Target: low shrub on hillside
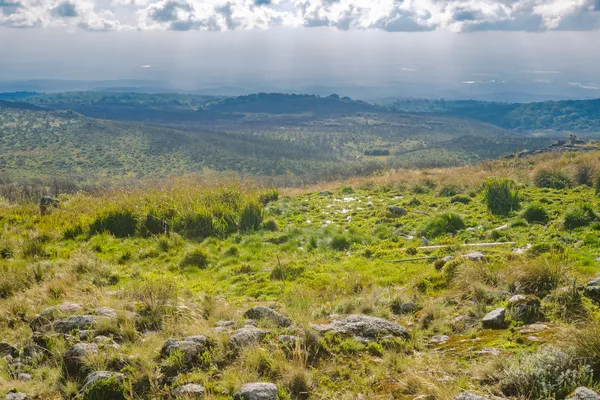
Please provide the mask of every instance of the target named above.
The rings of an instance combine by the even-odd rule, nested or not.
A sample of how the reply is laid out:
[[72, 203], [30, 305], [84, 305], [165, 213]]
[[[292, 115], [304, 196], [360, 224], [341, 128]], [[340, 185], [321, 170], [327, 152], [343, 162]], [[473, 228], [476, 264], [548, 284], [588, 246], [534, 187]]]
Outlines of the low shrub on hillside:
[[542, 188], [561, 189], [570, 188], [572, 184], [571, 180], [567, 174], [562, 171], [558, 169], [554, 168], [555, 169], [541, 169], [536, 172], [534, 176], [534, 182], [536, 186]]
[[466, 195], [462, 195], [458, 194], [460, 195], [455, 195], [455, 196], [451, 198], [450, 203], [455, 203], [468, 204], [472, 201], [470, 197]]
[[444, 197], [450, 197], [455, 196], [461, 192], [461, 188], [460, 187], [456, 185], [449, 184], [441, 187], [438, 193], [439, 196]]
[[256, 202], [248, 202], [244, 207], [241, 212], [239, 223], [239, 227], [240, 231], [245, 232], [250, 231], [254, 231], [259, 229], [262, 222], [263, 216], [263, 212], [262, 208], [260, 204]]
[[215, 232], [213, 216], [203, 211], [198, 212], [187, 212], [176, 216], [173, 221], [173, 227], [175, 231], [188, 238], [206, 238], [212, 236]]
[[524, 293], [537, 295], [538, 297], [542, 298], [557, 288], [566, 278], [566, 270], [561, 259], [557, 255], [537, 259], [516, 268], [516, 280], [515, 284], [518, 290]]
[[535, 203], [527, 206], [522, 213], [522, 217], [529, 223], [533, 223], [546, 224], [549, 220], [548, 214], [544, 208], [539, 204]]
[[564, 222], [564, 227], [570, 230], [589, 225], [594, 221], [598, 221], [599, 217], [594, 211], [591, 205], [585, 204], [581, 206], [572, 210], [565, 215]]
[[506, 366], [501, 373], [500, 388], [504, 395], [534, 399], [563, 399], [578, 387], [590, 384], [592, 376], [591, 368], [583, 363], [572, 352], [562, 351], [551, 346], [544, 346], [538, 352], [526, 356]]
[[594, 175], [595, 170], [592, 164], [587, 163], [584, 163], [576, 165], [575, 170], [574, 178], [577, 185], [582, 185], [591, 186], [593, 185]]
[[332, 249], [340, 251], [349, 249], [350, 248], [352, 244], [352, 239], [342, 234], [338, 234], [333, 237], [330, 244]]
[[426, 237], [435, 237], [450, 233], [455, 233], [467, 227], [459, 215], [452, 213], [445, 213], [436, 216], [427, 221], [420, 231], [419, 234]]
[[91, 235], [107, 232], [118, 238], [123, 238], [132, 236], [136, 233], [137, 225], [137, 219], [133, 212], [129, 210], [112, 210], [99, 214], [90, 226], [90, 231]]
[[200, 249], [195, 249], [187, 253], [186, 253], [180, 264], [181, 267], [185, 267], [194, 266], [200, 268], [204, 268], [208, 266], [209, 262], [209, 256], [204, 250]]
[[596, 195], [600, 196], [600, 175], [598, 175], [595, 179], [594, 183], [594, 187], [596, 194]]
[[508, 215], [512, 212], [518, 210], [520, 206], [520, 198], [514, 182], [510, 179], [505, 178], [501, 179], [497, 178], [490, 178], [484, 183], [482, 192], [484, 201], [492, 214], [497, 215], [504, 216]]
[[600, 377], [600, 325], [596, 320], [595, 323], [591, 323], [578, 329], [573, 329], [572, 334], [573, 341], [577, 354], [585, 360], [593, 369], [596, 377]]
[[266, 205], [271, 202], [277, 201], [279, 198], [279, 193], [277, 189], [271, 189], [260, 194], [259, 197], [259, 201], [264, 205]]

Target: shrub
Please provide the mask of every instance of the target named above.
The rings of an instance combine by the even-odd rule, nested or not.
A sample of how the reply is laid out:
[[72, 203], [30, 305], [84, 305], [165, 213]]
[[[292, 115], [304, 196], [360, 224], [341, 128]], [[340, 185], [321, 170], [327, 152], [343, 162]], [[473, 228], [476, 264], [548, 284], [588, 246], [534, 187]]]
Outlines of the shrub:
[[335, 250], [336, 250], [340, 251], [349, 249], [351, 247], [352, 243], [351, 239], [350, 239], [344, 235], [340, 234], [334, 236], [331, 241], [331, 247]]
[[152, 211], [147, 213], [145, 217], [140, 220], [139, 227], [139, 231], [141, 236], [146, 237], [164, 234], [168, 233], [170, 229], [170, 221], [174, 215], [163, 215], [157, 211]]
[[557, 288], [563, 282], [566, 277], [566, 271], [560, 260], [553, 257], [545, 257], [523, 265], [517, 272], [517, 279], [516, 284], [521, 291], [527, 294], [534, 294], [542, 298]]
[[468, 204], [472, 201], [470, 197], [466, 195], [457, 195], [453, 197], [452, 197], [450, 201], [450, 203], [455, 203]]
[[461, 191], [459, 186], [454, 185], [449, 184], [451, 185], [444, 185], [438, 192], [439, 196], [444, 197], [449, 197], [456, 196]]
[[519, 209], [520, 204], [520, 200], [517, 189], [515, 189], [515, 183], [510, 179], [489, 178], [484, 184], [483, 189], [483, 198], [490, 212], [495, 215], [505, 216]]
[[106, 379], [100, 379], [92, 384], [82, 395], [82, 399], [87, 400], [125, 400], [126, 387], [122, 381], [114, 376]]
[[534, 178], [534, 182], [537, 187], [545, 188], [560, 189], [570, 188], [573, 184], [567, 174], [558, 169], [540, 169], [535, 173]]
[[265, 205], [271, 202], [277, 201], [279, 198], [279, 193], [277, 189], [271, 189], [271, 190], [264, 192], [259, 195], [259, 201], [264, 205]]
[[44, 240], [38, 237], [37, 238], [33, 238], [26, 241], [23, 246], [22, 250], [22, 254], [24, 258], [44, 258], [48, 256], [48, 254], [45, 249], [44, 244]]
[[105, 212], [96, 217], [90, 226], [90, 231], [91, 235], [107, 232], [118, 238], [124, 238], [132, 236], [136, 233], [137, 221], [133, 212], [129, 210], [114, 210]]
[[585, 163], [583, 164], [577, 164], [575, 171], [575, 180], [576, 184], [580, 185], [593, 186], [594, 167], [589, 164]]
[[273, 232], [278, 230], [278, 227], [276, 221], [272, 219], [269, 219], [263, 223], [263, 229], [270, 231], [274, 231]]
[[339, 191], [343, 194], [353, 194], [355, 192], [353, 188], [350, 186], [345, 186]]
[[591, 323], [582, 328], [573, 330], [573, 336], [569, 336], [574, 340], [570, 344], [574, 343], [575, 349], [577, 354], [593, 367], [596, 377], [600, 376], [600, 324], [596, 323]]
[[261, 205], [259, 203], [251, 201], [252, 202], [247, 203], [242, 210], [239, 223], [239, 227], [240, 231], [245, 232], [250, 231], [254, 231], [259, 229], [262, 222], [263, 214]]
[[572, 210], [566, 214], [563, 223], [565, 228], [571, 230], [577, 228], [586, 226], [599, 219], [597, 215], [589, 204], [585, 204]]
[[431, 218], [423, 227], [419, 234], [428, 237], [435, 237], [449, 233], [455, 233], [467, 227], [459, 215], [452, 213], [444, 213]]
[[215, 232], [212, 214], [211, 215], [204, 211], [198, 212], [190, 212], [178, 215], [174, 220], [173, 225], [176, 232], [180, 233], [184, 236], [190, 238], [204, 238], [212, 236]]
[[595, 179], [594, 186], [596, 194], [596, 195], [600, 196], [600, 175], [598, 175]]
[[500, 388], [504, 395], [534, 399], [546, 399], [550, 398], [563, 399], [575, 389], [580, 386], [586, 386], [590, 383], [592, 372], [590, 367], [582, 364], [578, 358], [572, 353], [559, 350], [551, 346], [544, 346], [536, 353], [526, 356], [519, 360], [506, 366], [501, 373]]
[[523, 212], [522, 217], [529, 223], [534, 223], [545, 224], [548, 222], [549, 218], [548, 214], [544, 208], [539, 204], [534, 203], [527, 206]]
[[12, 244], [8, 242], [3, 240], [4, 241], [0, 241], [0, 259], [9, 259], [14, 257], [14, 250]]
[[207, 254], [204, 250], [200, 249], [195, 249], [185, 254], [185, 255], [180, 263], [180, 267], [187, 267], [194, 266], [200, 268], [206, 268], [209, 263], [209, 258]]

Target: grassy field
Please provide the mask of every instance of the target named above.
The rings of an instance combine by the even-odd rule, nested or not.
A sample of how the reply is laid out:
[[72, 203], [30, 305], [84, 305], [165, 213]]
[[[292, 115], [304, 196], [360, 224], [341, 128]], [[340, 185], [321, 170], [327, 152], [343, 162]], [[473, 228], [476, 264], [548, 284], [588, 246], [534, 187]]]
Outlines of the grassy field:
[[[490, 162], [471, 167], [399, 171], [300, 188], [279, 190], [246, 182], [189, 178], [145, 183], [137, 187], [115, 188], [93, 196], [84, 193], [60, 196], [61, 205], [42, 216], [37, 205], [0, 202], [0, 332], [1, 352], [0, 393], [15, 390], [44, 398], [131, 399], [176, 398], [181, 384], [202, 384], [206, 399], [232, 399], [243, 383], [274, 382], [279, 399], [450, 399], [464, 390], [488, 396], [541, 399], [563, 399], [579, 385], [598, 389], [600, 374], [600, 310], [596, 291], [584, 285], [600, 273], [598, 178], [600, 174], [600, 153], [554, 155]], [[506, 319], [493, 329], [481, 321], [489, 311], [506, 308]], [[120, 374], [83, 388], [87, 377], [97, 370]], [[260, 305], [277, 311], [264, 314], [246, 311]], [[498, 242], [494, 247], [467, 247], [463, 244]], [[347, 316], [363, 321], [347, 328]], [[166, 342], [201, 335], [196, 341]]]

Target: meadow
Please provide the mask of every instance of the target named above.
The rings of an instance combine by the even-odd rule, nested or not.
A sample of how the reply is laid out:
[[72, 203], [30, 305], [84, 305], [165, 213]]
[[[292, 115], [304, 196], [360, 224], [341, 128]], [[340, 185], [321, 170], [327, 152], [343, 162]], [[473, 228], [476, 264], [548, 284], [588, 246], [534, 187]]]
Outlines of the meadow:
[[[217, 399], [252, 399], [240, 389], [249, 382], [271, 383], [269, 399], [452, 399], [465, 392], [491, 398], [564, 399], [579, 387], [600, 388], [600, 281], [594, 280], [600, 272], [600, 152], [553, 154], [486, 162], [473, 166], [441, 169], [389, 170], [376, 175], [295, 188], [273, 188], [252, 180], [198, 177], [145, 181], [135, 186], [117, 186], [92, 194], [83, 192], [59, 195], [60, 206], [41, 213], [38, 203], [1, 201], [0, 210], [0, 393], [23, 393], [42, 398], [125, 399], [192, 398]], [[494, 243], [487, 247], [470, 247], [482, 243]]]

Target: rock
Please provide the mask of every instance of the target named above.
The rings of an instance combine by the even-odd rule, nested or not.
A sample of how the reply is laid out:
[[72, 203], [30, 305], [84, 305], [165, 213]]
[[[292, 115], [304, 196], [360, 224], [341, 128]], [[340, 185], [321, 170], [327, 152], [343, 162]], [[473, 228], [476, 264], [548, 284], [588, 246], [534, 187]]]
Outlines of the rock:
[[96, 344], [88, 343], [77, 343], [67, 350], [67, 351], [64, 355], [64, 365], [66, 370], [70, 375], [77, 376], [81, 376], [88, 372], [85, 367], [85, 357], [94, 354], [98, 354], [98, 347]]
[[[81, 390], [82, 398], [85, 399], [100, 399], [125, 400], [126, 398], [124, 394], [125, 388], [123, 382], [125, 377], [123, 374], [109, 371], [97, 371], [88, 375]], [[102, 382], [103, 380], [106, 384], [98, 388], [98, 383]]]
[[409, 335], [406, 328], [396, 323], [380, 318], [359, 314], [349, 316], [344, 320], [335, 320], [329, 324], [321, 325], [313, 324], [312, 327], [319, 332], [323, 333], [331, 331], [338, 333], [366, 338], [374, 340], [387, 335], [408, 339]]
[[283, 347], [290, 349], [295, 349], [297, 345], [301, 339], [297, 336], [293, 335], [280, 335], [278, 339], [278, 343]]
[[47, 215], [52, 208], [59, 208], [60, 204], [60, 200], [57, 199], [50, 196], [42, 196], [40, 200], [40, 211], [41, 215]]
[[501, 354], [501, 350], [497, 348], [489, 347], [485, 347], [478, 351], [479, 354], [487, 354], [497, 356]]
[[600, 400], [600, 395], [592, 390], [585, 387], [578, 387], [568, 398], [567, 396], [567, 400]]
[[472, 261], [481, 261], [485, 260], [486, 257], [485, 254], [484, 254], [480, 252], [476, 251], [466, 254], [462, 255], [462, 257], [468, 259]]
[[515, 249], [513, 252], [514, 254], [521, 255], [525, 254], [528, 250], [532, 248], [532, 245], [530, 244], [526, 244], [524, 247]]
[[202, 399], [205, 393], [205, 389], [202, 385], [196, 384], [186, 384], [178, 387], [173, 390], [173, 394], [176, 398], [191, 399]]
[[438, 336], [434, 336], [430, 339], [429, 344], [433, 345], [444, 344], [450, 339], [449, 336], [445, 335], [436, 335]]
[[31, 380], [32, 378], [32, 376], [28, 373], [18, 373], [17, 375], [17, 379], [22, 382], [26, 382]]
[[83, 330], [95, 327], [97, 320], [95, 316], [89, 315], [73, 315], [64, 319], [56, 321], [53, 325], [54, 329], [58, 332], [63, 333], [68, 333], [75, 330]]
[[596, 302], [600, 302], [600, 276], [599, 276], [594, 279], [588, 282], [584, 287], [583, 291], [585, 296], [591, 299]]
[[506, 308], [498, 308], [491, 311], [482, 319], [482, 323], [484, 328], [496, 329], [500, 329], [504, 327], [505, 322]]
[[14, 391], [10, 391], [5, 395], [5, 400], [23, 400], [30, 399], [33, 397], [28, 394]]
[[454, 400], [490, 400], [488, 397], [477, 395], [470, 392], [462, 392], [456, 396]]
[[277, 388], [276, 384], [259, 382], [257, 383], [248, 383], [242, 386], [236, 393], [233, 400], [277, 400]]
[[100, 316], [111, 318], [117, 318], [117, 311], [109, 307], [100, 307], [95, 310], [95, 315]]
[[521, 333], [532, 333], [542, 331], [548, 329], [548, 326], [543, 324], [533, 324], [522, 327], [519, 331]]
[[403, 303], [393, 303], [390, 307], [391, 311], [395, 314], [399, 315], [406, 314], [413, 314], [420, 310], [421, 306], [413, 302], [405, 302]]
[[236, 330], [234, 333], [228, 340], [228, 346], [233, 349], [238, 349], [245, 346], [256, 343], [262, 340], [268, 333], [268, 331], [251, 326], [244, 326], [246, 327]]
[[387, 205], [387, 211], [394, 215], [398, 216], [402, 216], [407, 214], [407, 213], [406, 209], [402, 208], [403, 207], [393, 205], [389, 205], [388, 207]]
[[210, 349], [211, 345], [207, 337], [199, 335], [200, 336], [194, 336], [186, 337], [180, 340], [172, 339], [168, 339], [163, 346], [160, 353], [162, 358], [166, 358], [174, 352], [179, 351], [183, 354], [184, 362], [187, 367], [191, 367], [199, 362], [199, 355]]
[[275, 324], [280, 327], [287, 327], [291, 325], [290, 319], [284, 316], [278, 312], [270, 308], [263, 306], [256, 306], [246, 311], [244, 315], [247, 318], [258, 320], [265, 319], [269, 320]]
[[0, 342], [0, 356], [5, 356], [18, 357], [19, 353], [19, 350], [14, 346], [4, 342]]
[[77, 312], [83, 308], [80, 305], [71, 303], [64, 303], [57, 306], [49, 307], [41, 311], [40, 314], [33, 318], [30, 324], [31, 329], [35, 331], [41, 330], [43, 328], [50, 326], [52, 322], [62, 315], [63, 316]]
[[223, 327], [223, 328], [227, 327], [231, 327], [235, 325], [235, 322], [230, 320], [220, 320], [222, 321], [218, 321], [217, 324], [218, 327]]
[[543, 317], [541, 309], [541, 302], [536, 296], [514, 295], [508, 301], [508, 308], [511, 318], [517, 321], [527, 323], [531, 323], [537, 321]]

